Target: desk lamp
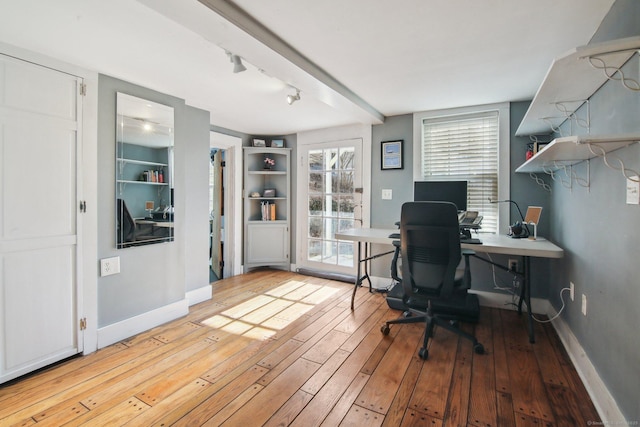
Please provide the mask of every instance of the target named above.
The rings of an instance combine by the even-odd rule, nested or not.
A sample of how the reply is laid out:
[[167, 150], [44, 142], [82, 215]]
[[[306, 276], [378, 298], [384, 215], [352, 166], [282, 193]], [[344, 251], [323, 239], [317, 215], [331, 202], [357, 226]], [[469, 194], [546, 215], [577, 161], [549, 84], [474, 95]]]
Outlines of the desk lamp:
[[527, 209], [526, 215], [524, 219], [524, 223], [534, 226], [534, 232], [533, 236], [529, 236], [529, 240], [537, 240], [537, 226], [539, 222], [542, 210], [542, 207], [536, 206], [529, 206]]
[[489, 197], [489, 203], [506, 203], [506, 202], [514, 204], [521, 218], [522, 222], [516, 221], [510, 228], [510, 236], [513, 238], [522, 238], [530, 236], [530, 231], [528, 227], [524, 217], [518, 205], [515, 201], [509, 199], [501, 200], [494, 200]]

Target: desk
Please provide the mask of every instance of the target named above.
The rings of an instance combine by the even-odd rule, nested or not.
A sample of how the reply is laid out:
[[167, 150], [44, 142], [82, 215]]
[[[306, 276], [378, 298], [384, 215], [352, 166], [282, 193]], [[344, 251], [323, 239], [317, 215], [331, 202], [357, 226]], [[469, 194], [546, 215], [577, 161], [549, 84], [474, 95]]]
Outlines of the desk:
[[[531, 240], [527, 239], [514, 239], [505, 235], [480, 235], [483, 244], [472, 244], [464, 243], [460, 245], [464, 249], [470, 249], [478, 253], [489, 253], [521, 256], [523, 260], [523, 273], [517, 273], [522, 279], [522, 284], [517, 313], [521, 314], [523, 303], [527, 304], [529, 341], [535, 343], [533, 325], [533, 315], [531, 307], [530, 286], [530, 257], [555, 258], [563, 258], [564, 250], [546, 239]], [[387, 237], [393, 233], [399, 233], [398, 229], [359, 228], [347, 230], [336, 234], [336, 239], [358, 242], [357, 257], [358, 261], [357, 268], [357, 274], [351, 301], [351, 309], [354, 310], [354, 300], [356, 291], [364, 279], [368, 279], [371, 292], [371, 283], [368, 275], [367, 264], [370, 260], [392, 252], [387, 252], [369, 257], [370, 244], [374, 243], [391, 245], [393, 239]], [[361, 243], [365, 243], [364, 258], [362, 252]], [[502, 265], [492, 264], [504, 270], [508, 270]], [[475, 257], [485, 262], [492, 263], [487, 259]], [[362, 268], [360, 264], [364, 264], [365, 275], [362, 275]]]

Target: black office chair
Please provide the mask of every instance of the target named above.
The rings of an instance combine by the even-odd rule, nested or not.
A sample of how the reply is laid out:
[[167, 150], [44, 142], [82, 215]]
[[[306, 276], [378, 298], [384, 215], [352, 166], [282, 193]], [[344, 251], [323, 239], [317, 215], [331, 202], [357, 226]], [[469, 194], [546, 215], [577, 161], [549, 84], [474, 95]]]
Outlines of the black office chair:
[[390, 324], [396, 324], [425, 322], [424, 343], [418, 354], [423, 359], [428, 359], [428, 343], [436, 325], [444, 328], [472, 341], [474, 350], [478, 354], [484, 354], [484, 348], [473, 335], [468, 334], [457, 327], [457, 322], [477, 322], [479, 315], [479, 303], [477, 295], [468, 292], [471, 280], [468, 257], [472, 252], [465, 254], [466, 261], [464, 273], [456, 280], [456, 271], [462, 257], [457, 209], [453, 203], [443, 202], [409, 202], [402, 205], [400, 231], [400, 252], [402, 260], [402, 276], [397, 278], [403, 286], [403, 304], [407, 311], [402, 318], [388, 321], [381, 328], [382, 333], [386, 335], [390, 332]]
[[140, 243], [158, 239], [158, 236], [151, 234], [144, 234], [140, 232], [123, 199], [117, 198], [117, 224], [118, 228], [117, 237], [117, 244], [124, 246], [128, 245], [133, 246], [138, 242]]

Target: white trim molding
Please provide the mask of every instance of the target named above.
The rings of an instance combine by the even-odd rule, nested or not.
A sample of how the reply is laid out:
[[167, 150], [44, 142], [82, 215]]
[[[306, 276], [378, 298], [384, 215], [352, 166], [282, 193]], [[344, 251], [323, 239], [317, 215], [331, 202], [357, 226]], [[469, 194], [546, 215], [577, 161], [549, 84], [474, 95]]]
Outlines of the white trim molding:
[[188, 314], [189, 310], [189, 306], [187, 298], [182, 300], [150, 311], [98, 329], [97, 333], [98, 337], [98, 348], [103, 348], [142, 332], [147, 331], [157, 326]]
[[187, 291], [186, 296], [187, 301], [189, 306], [192, 306], [201, 302], [206, 301], [212, 299], [212, 285], [208, 284], [200, 288], [189, 291]]

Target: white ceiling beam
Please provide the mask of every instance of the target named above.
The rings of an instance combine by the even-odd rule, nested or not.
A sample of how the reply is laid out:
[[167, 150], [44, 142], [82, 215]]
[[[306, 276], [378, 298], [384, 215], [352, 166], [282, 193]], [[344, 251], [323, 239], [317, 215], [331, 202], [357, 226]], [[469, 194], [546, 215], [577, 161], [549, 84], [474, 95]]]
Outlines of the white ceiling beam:
[[316, 64], [294, 48], [234, 3], [223, 0], [197, 0], [201, 3], [239, 28], [295, 65], [360, 108], [370, 116], [374, 122], [381, 123], [385, 121], [385, 116], [359, 96]]

